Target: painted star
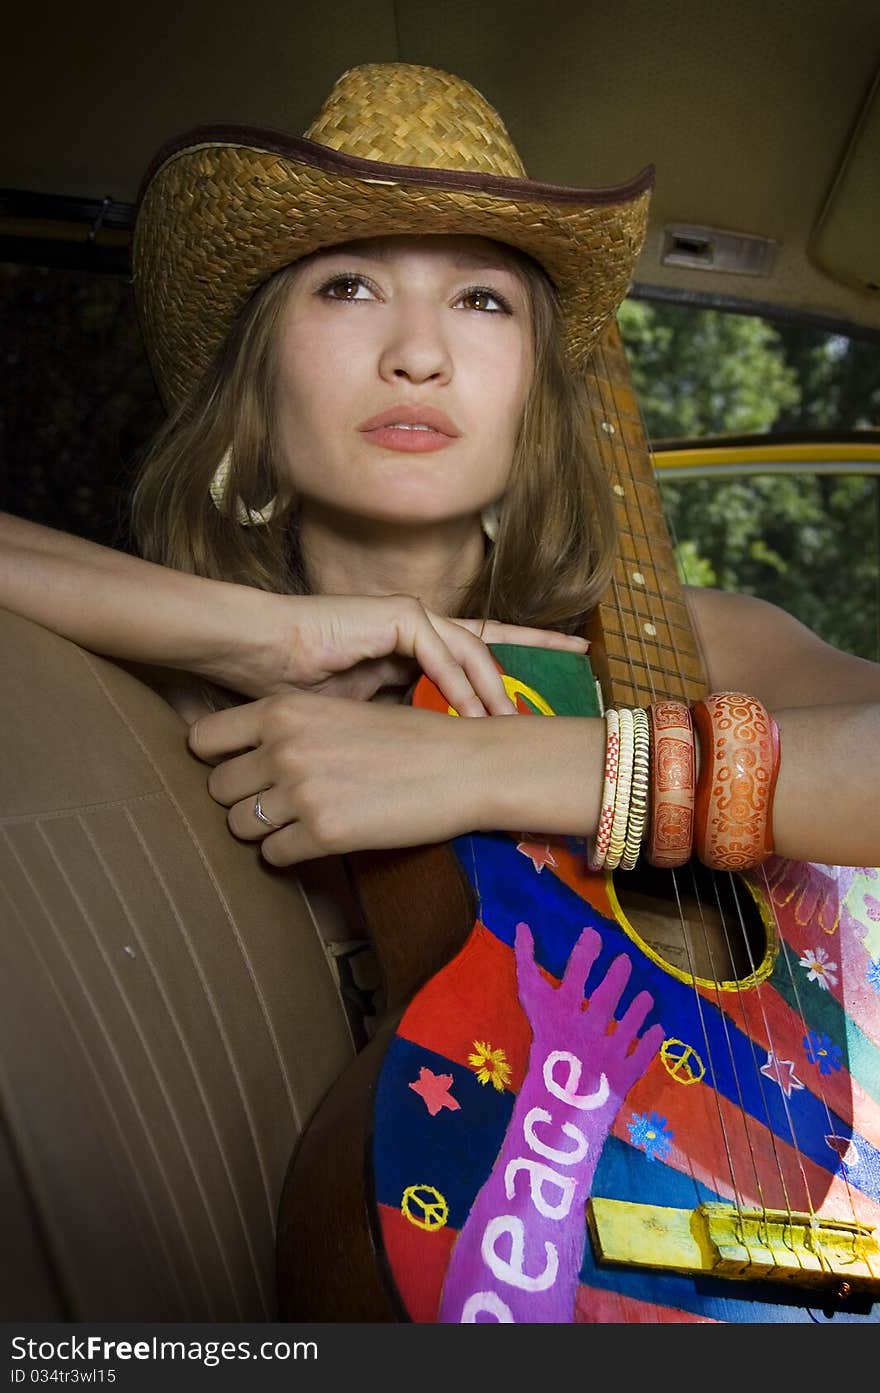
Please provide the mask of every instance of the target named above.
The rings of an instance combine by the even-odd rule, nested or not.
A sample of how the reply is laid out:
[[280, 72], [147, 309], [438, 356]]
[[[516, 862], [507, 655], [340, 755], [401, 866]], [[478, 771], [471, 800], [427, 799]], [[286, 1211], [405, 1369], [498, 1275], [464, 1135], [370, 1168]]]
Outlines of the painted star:
[[517, 850], [531, 860], [536, 871], [540, 874], [546, 864], [555, 869], [558, 864], [553, 855], [547, 842], [542, 843], [528, 839], [529, 834], [523, 833], [523, 839], [517, 845]]
[[787, 1097], [791, 1096], [792, 1091], [803, 1089], [804, 1085], [796, 1076], [794, 1072], [794, 1061], [778, 1059], [773, 1050], [768, 1050], [766, 1063], [760, 1067], [760, 1073], [768, 1077], [778, 1084]]
[[420, 1067], [418, 1081], [410, 1082], [409, 1087], [421, 1096], [432, 1116], [436, 1115], [443, 1107], [453, 1110], [460, 1110], [460, 1104], [448, 1093], [454, 1077], [450, 1074], [436, 1075], [428, 1068]]
[[827, 1134], [824, 1138], [825, 1142], [838, 1156], [845, 1171], [849, 1172], [858, 1166], [861, 1158], [855, 1142], [850, 1138], [833, 1134]]

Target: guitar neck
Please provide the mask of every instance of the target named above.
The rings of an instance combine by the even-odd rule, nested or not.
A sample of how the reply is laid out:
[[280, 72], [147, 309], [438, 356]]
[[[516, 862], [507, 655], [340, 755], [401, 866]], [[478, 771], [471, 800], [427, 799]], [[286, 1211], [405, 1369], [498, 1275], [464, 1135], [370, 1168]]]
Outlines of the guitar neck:
[[618, 326], [613, 320], [594, 352], [586, 374], [596, 455], [604, 465], [614, 496], [618, 541], [612, 579], [587, 624], [586, 633], [591, 642], [590, 660], [607, 705], [646, 705], [666, 697], [692, 702], [707, 694], [707, 677], [678, 573], [642, 419], [631, 384], [626, 354]]

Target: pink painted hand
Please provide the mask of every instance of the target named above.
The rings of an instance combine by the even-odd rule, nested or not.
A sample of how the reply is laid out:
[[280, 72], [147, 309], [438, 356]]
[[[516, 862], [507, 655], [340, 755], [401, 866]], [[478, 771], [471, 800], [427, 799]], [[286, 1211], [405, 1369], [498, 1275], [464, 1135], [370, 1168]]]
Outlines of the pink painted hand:
[[572, 1318], [585, 1236], [584, 1208], [600, 1153], [627, 1091], [645, 1071], [662, 1043], [664, 1028], [656, 1024], [638, 1036], [654, 1001], [648, 992], [638, 992], [618, 1022], [614, 1014], [632, 969], [628, 956], [619, 954], [584, 1005], [584, 985], [602, 947], [599, 933], [586, 927], [572, 950], [561, 984], [554, 988], [535, 963], [532, 934], [526, 923], [517, 925], [515, 944], [519, 997], [531, 1025], [533, 1035], [526, 1072], [497, 1161], [479, 1193], [454, 1246], [444, 1284], [440, 1314], [441, 1321], [569, 1322]]
[[586, 980], [602, 948], [600, 933], [586, 927], [573, 948], [560, 985], [556, 988], [544, 977], [534, 959], [533, 940], [528, 924], [517, 924], [515, 946], [519, 998], [534, 1033], [529, 1062], [538, 1054], [556, 1060], [573, 1056], [577, 1062], [567, 1087], [571, 1095], [578, 1087], [584, 1067], [590, 1100], [588, 1105], [580, 1095], [576, 1107], [589, 1110], [593, 1121], [611, 1111], [612, 1119], [633, 1083], [642, 1075], [663, 1041], [663, 1027], [657, 1024], [636, 1039], [654, 1001], [647, 991], [638, 992], [612, 1032], [614, 1014], [631, 973], [631, 959], [624, 953], [615, 958], [585, 1005], [584, 994]]

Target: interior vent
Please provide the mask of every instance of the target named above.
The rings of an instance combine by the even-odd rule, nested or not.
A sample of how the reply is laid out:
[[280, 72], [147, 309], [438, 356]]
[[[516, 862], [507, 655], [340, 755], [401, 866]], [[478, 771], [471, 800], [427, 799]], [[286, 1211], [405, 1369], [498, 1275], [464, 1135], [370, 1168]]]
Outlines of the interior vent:
[[664, 265], [756, 276], [770, 276], [780, 244], [771, 239], [704, 226], [685, 224], [665, 225], [660, 261]]

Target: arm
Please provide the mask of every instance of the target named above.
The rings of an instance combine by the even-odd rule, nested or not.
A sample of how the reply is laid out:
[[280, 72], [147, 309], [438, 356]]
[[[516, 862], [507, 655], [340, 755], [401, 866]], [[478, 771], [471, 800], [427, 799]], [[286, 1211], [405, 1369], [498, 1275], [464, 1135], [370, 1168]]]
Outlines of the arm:
[[254, 637], [257, 615], [253, 601], [256, 591], [175, 571], [63, 532], [5, 514], [0, 514], [0, 605], [100, 654], [126, 661], [183, 670], [224, 684], [233, 674], [229, 659], [237, 641], [241, 646]]
[[[713, 590], [688, 589], [686, 595], [703, 653], [710, 691], [743, 691], [763, 701], [779, 725], [782, 756], [774, 803], [773, 829], [775, 850], [782, 858], [831, 864], [876, 866], [880, 857], [880, 665], [835, 649], [783, 610], [757, 598]], [[585, 786], [592, 817], [597, 801], [595, 764]], [[542, 787], [537, 770], [531, 776], [536, 788]]]
[[[6, 514], [0, 514], [0, 605], [100, 654], [138, 664], [191, 674], [245, 696], [256, 697], [293, 688], [367, 699], [385, 685], [410, 685], [419, 669], [428, 673], [454, 705], [467, 715], [506, 714], [513, 711], [486, 643], [519, 642], [585, 652], [585, 641], [565, 635], [474, 620], [451, 620], [429, 612], [413, 596], [290, 596], [184, 573]], [[180, 687], [180, 701], [171, 701], [187, 719], [195, 718], [192, 693]]]
[[[515, 721], [459, 721], [428, 712], [401, 709], [349, 711], [310, 699], [273, 699], [201, 719], [189, 734], [194, 752], [210, 762], [223, 761], [210, 775], [209, 790], [229, 810], [230, 829], [239, 837], [258, 841], [266, 830], [253, 815], [253, 796], [265, 789], [264, 810], [283, 827], [262, 842], [265, 859], [279, 865], [353, 849], [420, 845], [480, 829], [588, 835], [594, 831], [600, 802], [605, 736], [602, 720], [528, 717]], [[876, 865], [880, 854], [880, 667], [833, 650], [782, 612], [757, 601], [728, 605], [726, 595], [713, 613], [700, 609], [700, 623], [711, 628], [706, 644], [711, 687], [745, 691], [760, 698], [772, 709], [780, 727], [782, 759], [774, 806], [774, 848], [783, 858], [843, 865]], [[755, 604], [761, 611], [750, 629], [746, 621]]]

